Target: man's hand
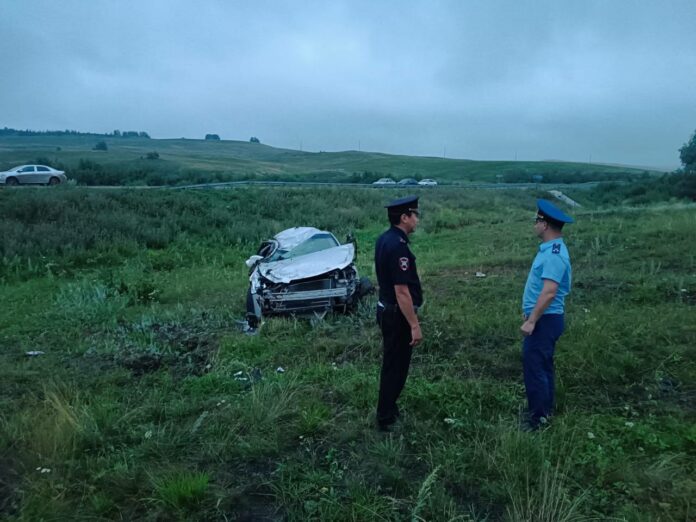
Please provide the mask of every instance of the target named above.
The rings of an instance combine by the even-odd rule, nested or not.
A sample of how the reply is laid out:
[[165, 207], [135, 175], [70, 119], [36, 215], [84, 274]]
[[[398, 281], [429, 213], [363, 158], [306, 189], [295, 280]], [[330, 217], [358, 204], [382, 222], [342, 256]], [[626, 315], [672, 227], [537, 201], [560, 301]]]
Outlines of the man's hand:
[[537, 320], [541, 318], [544, 312], [556, 296], [559, 285], [558, 283], [550, 279], [544, 279], [542, 290], [533, 309], [528, 317], [523, 318], [524, 322], [520, 329], [524, 336], [529, 336], [533, 333]]
[[533, 322], [528, 319], [524, 322], [520, 328], [520, 330], [524, 336], [528, 336], [532, 334], [535, 328], [535, 322]]
[[414, 325], [416, 326], [411, 327], [411, 335], [412, 339], [410, 343], [410, 346], [414, 346], [421, 342], [423, 338], [420, 326], [419, 324]]
[[407, 285], [403, 284], [399, 284], [394, 286], [397, 303], [401, 312], [408, 323], [411, 327], [411, 342], [409, 343], [412, 347], [418, 344], [423, 338], [417, 316], [415, 312], [411, 295]]

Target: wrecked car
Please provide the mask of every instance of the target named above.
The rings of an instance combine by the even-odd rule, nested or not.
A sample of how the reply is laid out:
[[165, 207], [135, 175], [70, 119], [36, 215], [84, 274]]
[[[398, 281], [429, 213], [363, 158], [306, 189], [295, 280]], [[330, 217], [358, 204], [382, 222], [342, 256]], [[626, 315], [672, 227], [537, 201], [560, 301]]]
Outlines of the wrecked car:
[[360, 298], [372, 290], [372, 284], [367, 277], [360, 278], [355, 264], [356, 254], [356, 242], [349, 237], [347, 244], [341, 244], [332, 233], [311, 227], [295, 227], [283, 231], [261, 244], [256, 254], [247, 259], [246, 264], [250, 269], [250, 284], [247, 294], [247, 321], [249, 328], [256, 329], [263, 315], [316, 313], [319, 317], [329, 311], [347, 312], [356, 306]]

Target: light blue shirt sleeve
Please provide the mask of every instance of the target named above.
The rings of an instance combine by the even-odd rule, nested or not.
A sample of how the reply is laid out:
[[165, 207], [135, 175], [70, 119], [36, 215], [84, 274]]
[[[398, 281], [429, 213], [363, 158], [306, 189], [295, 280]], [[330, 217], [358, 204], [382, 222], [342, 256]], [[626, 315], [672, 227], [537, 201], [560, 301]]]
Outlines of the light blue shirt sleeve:
[[547, 254], [546, 258], [543, 263], [543, 268], [541, 276], [542, 279], [548, 279], [560, 284], [567, 270], [566, 264], [560, 254]]

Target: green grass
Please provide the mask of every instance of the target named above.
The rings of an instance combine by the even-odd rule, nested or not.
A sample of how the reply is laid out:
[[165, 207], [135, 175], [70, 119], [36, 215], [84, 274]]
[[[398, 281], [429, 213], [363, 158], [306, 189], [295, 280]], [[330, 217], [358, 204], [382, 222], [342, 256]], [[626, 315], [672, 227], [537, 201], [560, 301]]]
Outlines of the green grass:
[[[352, 316], [331, 316], [315, 326], [303, 318], [270, 318], [252, 338], [236, 331], [235, 322], [243, 317], [247, 272], [243, 262], [262, 238], [301, 223], [330, 229], [340, 238], [353, 231], [359, 243], [358, 269], [373, 278], [373, 242], [385, 227], [383, 203], [400, 191], [247, 188], [205, 192], [145, 191], [95, 191], [79, 188], [0, 190], [3, 225], [0, 248], [0, 518], [11, 520], [454, 520], [463, 521], [692, 520], [696, 495], [695, 366], [696, 246], [690, 230], [696, 229], [696, 206], [679, 201], [632, 207], [608, 202], [592, 191], [570, 193], [585, 204], [566, 233], [574, 268], [574, 289], [568, 301], [568, 324], [557, 350], [558, 414], [549, 430], [529, 435], [516, 429], [524, 398], [520, 357], [519, 300], [537, 242], [530, 234], [536, 191], [437, 190], [423, 195], [424, 220], [412, 240], [427, 299], [423, 317], [424, 342], [416, 351], [402, 402], [404, 420], [397, 432], [385, 436], [374, 429], [381, 340], [374, 322], [374, 297], [367, 299]], [[37, 358], [24, 355], [30, 349], [46, 352]]]
[[[267, 145], [236, 141], [216, 141], [177, 139], [107, 138], [83, 136], [0, 136], [0, 171], [25, 163], [44, 163], [66, 170], [69, 176], [80, 184], [97, 185], [175, 185], [229, 181], [256, 180], [355, 182], [370, 183], [381, 177], [391, 177], [397, 180], [412, 177], [419, 179], [435, 177], [440, 183], [463, 182], [530, 182], [535, 175], [542, 175], [545, 182], [560, 183], [649, 179], [658, 173], [649, 170], [618, 166], [552, 161], [480, 161], [409, 156], [353, 151], [316, 153], [276, 148]], [[96, 141], [105, 141], [108, 151], [94, 151]], [[155, 150], [160, 159], [148, 160], [147, 154]]]

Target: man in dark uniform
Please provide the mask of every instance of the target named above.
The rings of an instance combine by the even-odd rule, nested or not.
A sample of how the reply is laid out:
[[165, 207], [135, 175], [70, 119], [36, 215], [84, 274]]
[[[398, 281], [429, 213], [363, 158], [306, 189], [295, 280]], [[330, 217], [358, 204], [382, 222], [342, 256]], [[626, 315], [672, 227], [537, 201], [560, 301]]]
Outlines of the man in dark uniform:
[[569, 253], [562, 236], [562, 228], [565, 223], [572, 223], [573, 219], [548, 201], [538, 199], [534, 230], [541, 243], [527, 279], [523, 296], [523, 323], [520, 329], [524, 337], [522, 354], [525, 386], [528, 403], [528, 417], [523, 425], [524, 431], [534, 431], [547, 422], [553, 412], [555, 399], [554, 354], [556, 343], [564, 329], [564, 309], [565, 297], [571, 292], [572, 272]]
[[375, 266], [379, 289], [379, 302], [377, 306], [377, 321], [383, 334], [383, 355], [377, 411], [377, 423], [381, 430], [388, 431], [400, 415], [397, 401], [406, 381], [410, 364], [413, 347], [423, 339], [416, 310], [423, 304], [421, 287], [416, 267], [416, 259], [408, 247], [409, 242], [408, 235], [414, 232], [419, 220], [418, 197], [410, 196], [395, 200], [386, 206], [391, 227], [378, 238], [375, 249]]

